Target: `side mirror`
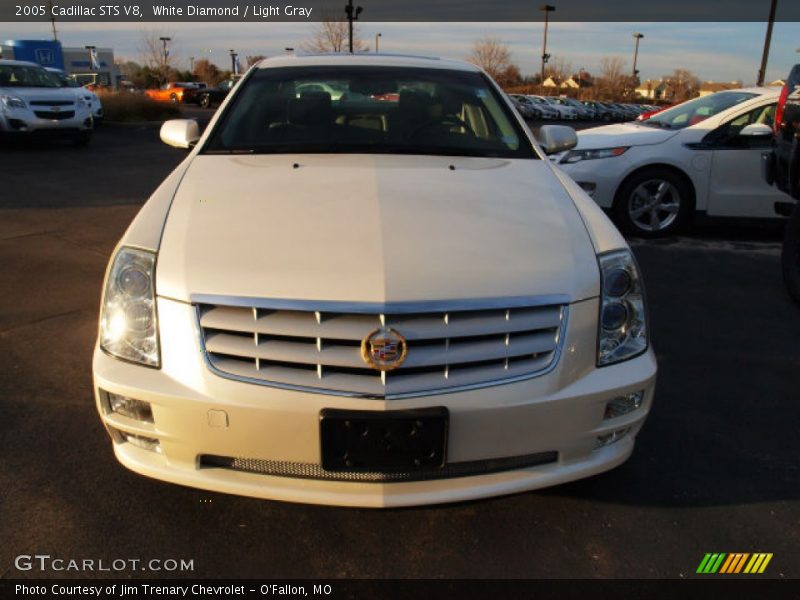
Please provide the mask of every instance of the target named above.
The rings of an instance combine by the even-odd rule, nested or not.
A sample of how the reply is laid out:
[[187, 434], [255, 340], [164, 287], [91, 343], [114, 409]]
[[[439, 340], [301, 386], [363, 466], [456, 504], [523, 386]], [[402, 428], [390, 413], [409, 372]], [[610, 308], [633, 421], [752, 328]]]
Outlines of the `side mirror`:
[[759, 137], [772, 136], [773, 133], [772, 128], [765, 124], [761, 123], [754, 123], [744, 127], [739, 133], [740, 136], [751, 137]]
[[200, 132], [198, 122], [192, 119], [176, 119], [164, 122], [160, 130], [160, 139], [166, 144], [177, 148], [186, 149], [191, 149], [200, 138]]
[[549, 155], [569, 150], [575, 147], [578, 141], [576, 133], [571, 127], [558, 125], [547, 125], [541, 127], [536, 137], [545, 153]]

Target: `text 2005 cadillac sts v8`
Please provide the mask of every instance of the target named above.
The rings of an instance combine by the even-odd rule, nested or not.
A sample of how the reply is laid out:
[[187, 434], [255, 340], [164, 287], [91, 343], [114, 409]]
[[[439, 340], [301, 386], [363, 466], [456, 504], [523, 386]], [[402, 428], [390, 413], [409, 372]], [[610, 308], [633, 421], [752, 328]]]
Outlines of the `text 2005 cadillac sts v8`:
[[575, 145], [572, 129], [543, 127], [539, 146], [497, 86], [475, 66], [442, 60], [375, 55], [284, 57], [262, 61], [235, 87], [201, 137], [193, 120], [165, 122], [160, 135], [167, 144], [191, 149], [187, 157], [153, 194], [120, 241], [107, 269], [93, 369], [97, 406], [120, 463], [138, 473], [175, 483], [222, 492], [299, 502], [378, 507], [449, 502], [535, 489], [600, 473], [627, 460], [651, 404], [657, 365], [650, 345], [642, 279], [627, 244], [591, 199], [543, 156]]

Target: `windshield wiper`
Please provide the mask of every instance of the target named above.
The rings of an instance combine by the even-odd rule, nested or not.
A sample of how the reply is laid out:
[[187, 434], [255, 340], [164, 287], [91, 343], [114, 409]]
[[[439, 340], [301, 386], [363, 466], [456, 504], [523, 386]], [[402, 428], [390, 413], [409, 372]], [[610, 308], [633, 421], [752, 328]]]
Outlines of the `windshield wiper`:
[[256, 151], [253, 149], [225, 149], [223, 150], [208, 150], [204, 151], [204, 154], [231, 155], [229, 154], [254, 154]]
[[319, 146], [293, 147], [285, 145], [278, 145], [274, 146], [257, 146], [246, 149], [205, 149], [204, 154], [224, 155], [235, 154], [382, 154], [454, 156], [488, 158], [502, 158], [502, 153], [495, 151], [457, 148], [395, 145], [366, 145], [333, 147], [329, 146]]

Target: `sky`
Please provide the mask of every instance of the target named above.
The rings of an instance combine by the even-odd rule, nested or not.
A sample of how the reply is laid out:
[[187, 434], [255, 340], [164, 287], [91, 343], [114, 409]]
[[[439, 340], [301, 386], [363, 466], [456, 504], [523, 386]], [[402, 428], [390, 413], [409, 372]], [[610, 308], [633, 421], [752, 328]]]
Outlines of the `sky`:
[[[703, 80], [724, 81], [742, 80], [746, 86], [755, 82], [763, 48], [766, 23], [600, 23], [551, 22], [548, 34], [548, 53], [571, 64], [575, 72], [580, 68], [597, 74], [602, 56], [620, 56], [625, 60], [627, 69], [631, 69], [634, 49], [633, 32], [643, 33], [637, 66], [641, 79], [658, 78], [677, 68], [688, 68]], [[223, 68], [230, 64], [228, 49], [234, 49], [240, 56], [281, 54], [287, 46], [297, 48], [313, 34], [315, 23], [148, 23], [144, 25], [131, 23], [64, 23], [57, 23], [60, 39], [65, 46], [93, 45], [114, 48], [115, 58], [140, 59], [144, 31], [155, 31], [173, 38], [171, 51], [182, 67], [188, 68], [190, 56], [208, 58]], [[543, 23], [378, 23], [362, 22], [359, 26], [361, 36], [373, 51], [375, 34], [381, 32], [380, 52], [430, 55], [459, 59], [467, 58], [475, 40], [487, 34], [507, 43], [523, 74], [530, 75], [539, 72], [543, 32]], [[778, 22], [774, 28], [767, 73], [767, 81], [785, 77], [792, 65], [800, 61], [800, 22]], [[50, 22], [37, 23], [0, 23], [0, 39], [51, 39]]]

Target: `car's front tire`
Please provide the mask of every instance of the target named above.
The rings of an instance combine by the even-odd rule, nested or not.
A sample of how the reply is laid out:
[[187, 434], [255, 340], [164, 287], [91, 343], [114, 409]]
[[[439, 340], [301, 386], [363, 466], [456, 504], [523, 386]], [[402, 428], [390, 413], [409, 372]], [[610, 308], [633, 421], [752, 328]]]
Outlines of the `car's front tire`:
[[614, 210], [617, 222], [627, 233], [637, 236], [649, 238], [665, 236], [677, 232], [687, 224], [692, 212], [692, 192], [690, 186], [684, 178], [669, 169], [657, 168], [649, 168], [635, 174], [624, 182], [617, 192]]
[[788, 292], [795, 301], [800, 305], [800, 204], [796, 204], [786, 226], [782, 252], [782, 269], [784, 281]]

